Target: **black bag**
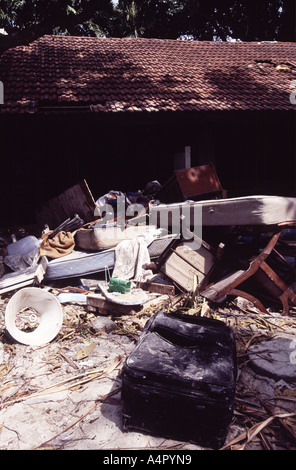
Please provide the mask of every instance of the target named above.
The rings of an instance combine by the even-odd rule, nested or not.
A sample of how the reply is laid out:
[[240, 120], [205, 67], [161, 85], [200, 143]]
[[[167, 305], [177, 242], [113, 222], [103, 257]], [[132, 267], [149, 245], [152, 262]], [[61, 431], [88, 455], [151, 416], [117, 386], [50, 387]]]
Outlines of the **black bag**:
[[233, 331], [222, 321], [176, 313], [167, 313], [159, 312], [147, 322], [134, 350], [127, 358], [122, 371], [122, 410], [124, 431], [131, 429], [143, 431], [162, 437], [190, 442], [211, 448], [220, 448], [225, 442], [228, 426], [232, 420], [237, 370], [235, 341]]

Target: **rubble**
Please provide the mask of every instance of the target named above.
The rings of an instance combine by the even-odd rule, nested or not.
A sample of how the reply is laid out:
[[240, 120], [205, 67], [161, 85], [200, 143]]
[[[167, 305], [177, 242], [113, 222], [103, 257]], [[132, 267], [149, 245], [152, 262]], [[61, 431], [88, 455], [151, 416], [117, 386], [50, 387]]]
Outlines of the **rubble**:
[[[160, 311], [219, 319], [234, 331], [237, 347], [238, 377], [233, 417], [223, 449], [296, 449], [295, 404], [296, 396], [294, 340], [296, 332], [295, 251], [296, 199], [259, 196], [228, 199], [221, 185], [215, 180], [215, 200], [212, 192], [197, 191], [199, 169], [191, 169], [187, 174], [197, 176], [186, 186], [186, 171], [161, 188], [157, 181], [147, 185], [146, 191], [127, 194], [113, 191], [96, 201], [85, 181], [52, 200], [38, 215], [43, 224], [34, 231], [18, 231], [18, 240], [34, 236], [38, 242], [39, 256], [21, 258], [30, 265], [14, 270], [5, 260], [12, 237], [3, 232], [1, 239], [2, 276], [0, 280], [0, 374], [1, 378], [0, 449], [165, 449], [200, 450], [200, 445], [122, 430], [121, 373], [124, 362], [132, 351], [147, 321]], [[7, 320], [13, 296], [27, 288], [55, 297], [63, 313], [63, 320], [54, 336], [41, 345], [25, 344], [8, 335]], [[111, 245], [101, 245], [100, 232], [115, 228]], [[128, 291], [121, 292], [115, 281], [112, 293], [108, 285], [113, 277], [129, 285]], [[172, 200], [171, 184], [182, 188], [182, 198], [177, 201]], [[119, 197], [130, 210], [124, 220], [117, 206]], [[201, 214], [202, 227], [195, 228], [192, 217]], [[140, 215], [130, 208], [141, 201], [144, 211]], [[24, 336], [32, 330], [32, 324], [24, 322]], [[156, 198], [166, 193], [165, 204]], [[283, 347], [283, 334], [288, 340]], [[55, 236], [59, 242], [53, 248]], [[46, 253], [44, 241], [49, 242]], [[55, 204], [58, 209], [54, 220]], [[104, 208], [109, 210], [107, 219]], [[171, 223], [177, 220], [179, 227]]]

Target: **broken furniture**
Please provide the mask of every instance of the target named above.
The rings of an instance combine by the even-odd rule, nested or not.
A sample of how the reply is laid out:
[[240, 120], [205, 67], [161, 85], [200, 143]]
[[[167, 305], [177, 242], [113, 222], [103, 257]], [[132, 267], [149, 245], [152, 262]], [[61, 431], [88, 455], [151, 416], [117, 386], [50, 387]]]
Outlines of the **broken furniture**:
[[122, 410], [124, 431], [137, 430], [151, 433], [164, 438], [169, 438], [196, 443], [206, 447], [219, 448], [223, 446], [226, 437], [228, 425], [232, 421], [237, 371], [235, 339], [232, 330], [222, 321], [181, 314], [159, 312], [148, 320], [135, 348], [127, 358], [122, 371]]
[[221, 198], [226, 198], [226, 192], [223, 188], [217, 174], [213, 163], [210, 164], [186, 169], [177, 169], [167, 182], [165, 182], [162, 188], [157, 194], [157, 199], [164, 203], [170, 203], [178, 201], [182, 202], [189, 199], [194, 200], [212, 198], [216, 197]]
[[249, 300], [262, 312], [267, 313], [267, 311], [263, 304], [254, 295], [239, 287], [252, 277], [256, 283], [260, 285], [260, 290], [268, 291], [272, 298], [277, 298], [281, 301], [283, 308], [283, 314], [286, 315], [289, 313], [289, 302], [296, 304], [296, 295], [267, 263], [266, 260], [275, 248], [280, 236], [280, 232], [274, 234], [267, 245], [258, 256], [252, 258], [249, 265], [246, 269], [239, 269], [226, 275], [226, 276], [214, 283], [209, 285], [204, 289], [199, 292], [202, 296], [212, 301], [219, 302], [225, 299], [226, 296], [238, 296], [243, 297]]
[[[202, 250], [196, 249], [192, 245], [193, 251], [186, 254], [186, 260], [184, 260], [184, 249], [176, 241], [168, 257], [169, 247], [158, 262], [161, 270], [187, 291], [192, 291], [193, 279], [194, 275], [198, 277], [199, 293], [210, 300], [217, 302], [231, 295], [246, 297], [254, 303], [261, 311], [266, 312], [266, 308], [257, 296], [245, 290], [246, 281], [251, 279], [257, 286], [257, 290], [267, 292], [272, 299], [279, 299], [283, 308], [283, 314], [289, 314], [289, 305], [296, 304], [296, 295], [285, 281], [272, 266], [269, 262], [271, 253], [275, 253], [285, 261], [276, 246], [283, 231], [296, 226], [296, 199], [276, 196], [248, 196], [248, 197], [195, 202], [189, 201], [181, 203], [151, 206], [150, 218], [160, 226], [173, 227], [173, 221], [181, 220], [184, 215], [191, 219], [186, 221], [186, 226], [195, 229], [199, 223], [202, 227], [202, 233], [209, 229], [223, 238], [223, 243], [227, 243], [230, 234], [240, 233], [248, 233], [258, 237], [262, 234], [271, 233], [271, 240], [263, 249], [261, 253], [254, 251], [245, 262], [245, 265], [228, 272], [214, 281], [209, 279], [215, 269], [210, 267], [214, 265], [213, 251], [209, 246], [205, 252], [205, 243], [201, 244]], [[200, 274], [196, 268], [197, 257], [201, 257], [202, 261], [208, 268]], [[296, 268], [290, 267], [291, 272]], [[208, 281], [212, 283], [207, 286]]]
[[214, 282], [211, 279], [215, 273], [216, 267], [219, 264], [217, 260], [218, 253], [208, 244], [192, 233], [190, 239], [186, 239], [181, 235], [177, 238], [173, 238], [169, 244], [156, 261], [155, 266], [158, 270], [170, 279], [182, 290], [186, 292], [194, 292], [196, 288], [201, 296], [215, 302], [221, 302], [228, 296], [239, 296], [250, 300], [261, 312], [268, 313], [265, 307], [259, 299], [245, 288], [246, 281], [250, 278], [257, 284], [257, 290], [265, 292], [273, 299], [279, 299], [282, 304], [284, 316], [289, 313], [289, 304], [296, 304], [296, 295], [286, 283], [266, 261], [269, 255], [273, 252], [280, 256], [276, 248], [281, 233], [280, 231], [271, 237], [271, 239], [259, 254], [247, 261], [247, 267], [242, 267], [228, 273]]
[[206, 284], [215, 263], [215, 254], [209, 245], [192, 233], [189, 233], [190, 238], [186, 239], [181, 235], [171, 241], [171, 242], [159, 257], [156, 262], [156, 266], [158, 270], [176, 283], [180, 288], [186, 292], [192, 292], [194, 288], [195, 277], [199, 289]]

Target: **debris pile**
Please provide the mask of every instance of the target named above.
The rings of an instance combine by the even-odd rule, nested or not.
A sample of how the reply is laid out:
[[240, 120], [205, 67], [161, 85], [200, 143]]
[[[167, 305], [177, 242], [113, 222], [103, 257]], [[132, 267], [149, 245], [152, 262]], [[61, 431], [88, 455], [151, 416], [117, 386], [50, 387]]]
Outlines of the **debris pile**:
[[[13, 444], [7, 438], [1, 448], [71, 448], [70, 440], [66, 446], [62, 436], [95, 413], [99, 413], [102, 403], [113, 403], [117, 411], [116, 428], [120, 434], [116, 448], [124, 448], [133, 432], [123, 432], [120, 396], [121, 369], [145, 330], [148, 321], [163, 312], [169, 315], [185, 315], [190, 323], [207, 318], [226, 324], [234, 333], [236, 342], [237, 378], [233, 415], [222, 449], [295, 449], [296, 352], [296, 276], [296, 199], [272, 196], [255, 196], [228, 198], [212, 165], [184, 170], [179, 170], [162, 186], [156, 181], [148, 183], [144, 191], [125, 193], [113, 190], [95, 200], [85, 180], [47, 203], [36, 215], [37, 226], [1, 233], [0, 292], [1, 324], [1, 378], [0, 442], [11, 426], [7, 422], [10, 407], [38, 401], [38, 397], [63, 394], [68, 405], [78, 389], [83, 394], [91, 384], [103, 379], [104, 386], [101, 396], [93, 399], [90, 407], [73, 420], [74, 424], [33, 443]], [[36, 386], [37, 372], [22, 382], [24, 370], [18, 375], [13, 364], [19, 347], [28, 352], [21, 357], [33, 356], [43, 348], [48, 348], [47, 368]], [[199, 448], [189, 431], [188, 442], [169, 441], [163, 446], [172, 445], [176, 448]], [[158, 449], [163, 436], [155, 436], [155, 445]], [[118, 384], [110, 390], [110, 377]], [[100, 368], [100, 349], [104, 367]]]

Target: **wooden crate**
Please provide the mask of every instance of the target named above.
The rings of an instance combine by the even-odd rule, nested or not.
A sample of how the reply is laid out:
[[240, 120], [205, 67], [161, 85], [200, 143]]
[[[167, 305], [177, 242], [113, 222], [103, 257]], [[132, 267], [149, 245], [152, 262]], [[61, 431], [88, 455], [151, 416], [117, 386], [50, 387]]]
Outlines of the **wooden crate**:
[[208, 277], [215, 263], [215, 257], [209, 245], [192, 234], [192, 239], [187, 239], [181, 238], [172, 242], [159, 260], [158, 265], [160, 271], [172, 280], [182, 289], [188, 292], [194, 291], [194, 280], [196, 275], [198, 285], [203, 285]]

